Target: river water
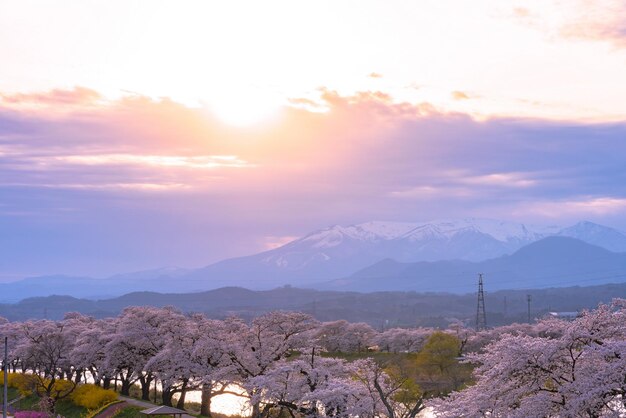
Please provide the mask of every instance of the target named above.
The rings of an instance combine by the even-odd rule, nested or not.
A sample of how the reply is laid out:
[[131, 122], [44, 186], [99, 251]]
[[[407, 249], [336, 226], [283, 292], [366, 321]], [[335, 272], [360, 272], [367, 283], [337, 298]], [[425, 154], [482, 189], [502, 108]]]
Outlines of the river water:
[[[214, 412], [229, 415], [236, 415], [249, 416], [251, 411], [247, 400], [244, 398], [229, 394], [215, 396], [212, 401], [211, 408], [212, 412]], [[192, 391], [187, 393], [186, 400], [190, 402], [195, 402], [200, 403], [201, 399], [201, 391]], [[419, 418], [434, 418], [435, 416], [432, 410], [428, 409], [418, 415]], [[228, 391], [241, 392], [241, 388], [237, 385], [231, 385], [228, 387]]]

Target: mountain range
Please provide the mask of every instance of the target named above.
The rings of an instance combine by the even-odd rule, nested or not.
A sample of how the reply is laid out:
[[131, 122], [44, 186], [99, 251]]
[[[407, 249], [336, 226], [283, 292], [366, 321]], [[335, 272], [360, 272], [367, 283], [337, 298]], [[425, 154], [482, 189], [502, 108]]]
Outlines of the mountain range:
[[59, 294], [90, 298], [111, 297], [134, 291], [166, 291], [179, 293], [214, 289], [226, 286], [238, 286], [254, 289], [268, 289], [287, 284], [300, 287], [361, 291], [386, 290], [445, 291], [459, 292], [472, 291], [477, 273], [482, 272], [494, 288], [542, 287], [559, 280], [566, 284], [576, 280], [621, 280], [620, 274], [626, 273], [626, 265], [621, 261], [626, 251], [626, 235], [618, 230], [586, 221], [567, 227], [530, 225], [485, 219], [467, 218], [466, 219], [416, 223], [370, 222], [347, 226], [334, 226], [313, 232], [280, 247], [250, 256], [227, 259], [196, 270], [168, 268], [117, 275], [104, 280], [80, 277], [48, 276], [24, 279], [16, 282], [0, 284], [0, 301], [16, 301], [27, 297]]
[[558, 236], [551, 236], [540, 240], [523, 247], [512, 254], [478, 262], [459, 260], [446, 260], [431, 262], [402, 263], [389, 259], [383, 260], [344, 278], [322, 283], [316, 287], [331, 290], [346, 290], [367, 292], [378, 291], [410, 291], [468, 293], [476, 290], [478, 273], [484, 276], [485, 286], [488, 291], [511, 289], [534, 289], [564, 286], [615, 283], [626, 280], [626, 253], [616, 253], [574, 238]]
[[386, 258], [401, 262], [433, 262], [447, 260], [482, 261], [513, 253], [527, 245], [548, 237], [569, 237], [615, 252], [626, 252], [626, 234], [615, 229], [589, 222], [581, 222], [569, 227], [539, 226], [485, 219], [468, 218], [460, 220], [452, 220], [422, 223], [370, 222], [349, 226], [334, 226], [314, 232], [278, 248], [250, 256], [225, 260], [190, 273], [184, 278], [197, 282], [211, 281], [215, 285], [224, 286], [232, 284], [257, 289], [286, 284], [314, 286], [319, 282], [347, 277], [357, 271]]

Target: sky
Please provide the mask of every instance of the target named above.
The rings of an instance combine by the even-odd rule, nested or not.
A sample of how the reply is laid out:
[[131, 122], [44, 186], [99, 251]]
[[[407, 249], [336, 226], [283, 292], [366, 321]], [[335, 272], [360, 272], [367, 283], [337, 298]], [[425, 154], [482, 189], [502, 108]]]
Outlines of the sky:
[[626, 230], [626, 5], [623, 1], [555, 0], [312, 1], [92, 1], [2, 0], [0, 8], [0, 281], [44, 273], [99, 276], [164, 266], [199, 267], [229, 257], [247, 255], [275, 247], [317, 229], [336, 224], [347, 225], [371, 220], [422, 221], [446, 218], [476, 217], [565, 226], [584, 219]]

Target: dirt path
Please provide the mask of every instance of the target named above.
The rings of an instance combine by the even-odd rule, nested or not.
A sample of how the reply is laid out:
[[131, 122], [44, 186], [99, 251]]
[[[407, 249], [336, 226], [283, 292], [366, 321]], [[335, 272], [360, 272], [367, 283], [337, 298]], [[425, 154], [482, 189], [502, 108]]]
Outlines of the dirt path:
[[114, 404], [107, 408], [103, 411], [94, 417], [95, 418], [111, 418], [114, 414], [120, 410], [130, 406], [130, 404], [126, 402], [122, 402], [120, 403]]
[[126, 403], [131, 405], [140, 407], [145, 409], [152, 408], [159, 405], [148, 402], [120, 395], [121, 396], [118, 396], [120, 400], [122, 400]]

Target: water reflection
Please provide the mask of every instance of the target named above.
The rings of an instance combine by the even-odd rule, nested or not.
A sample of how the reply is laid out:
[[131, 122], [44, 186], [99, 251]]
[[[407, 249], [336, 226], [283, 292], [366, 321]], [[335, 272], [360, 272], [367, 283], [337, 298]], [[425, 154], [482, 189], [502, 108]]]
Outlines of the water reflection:
[[[221, 394], [212, 398], [211, 407], [211, 411], [214, 412], [229, 415], [234, 415], [249, 416], [251, 413], [251, 409], [247, 399], [245, 397], [228, 394]], [[186, 398], [186, 402], [201, 403], [201, 391], [195, 390], [187, 393]], [[227, 386], [226, 390], [238, 393], [244, 393], [242, 388], [239, 385], [234, 384]]]

